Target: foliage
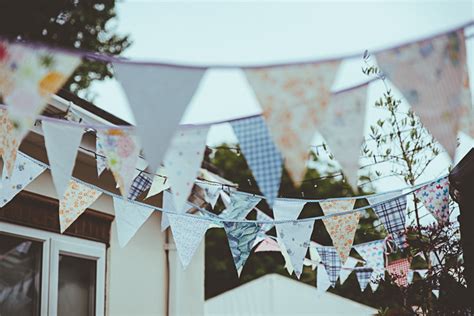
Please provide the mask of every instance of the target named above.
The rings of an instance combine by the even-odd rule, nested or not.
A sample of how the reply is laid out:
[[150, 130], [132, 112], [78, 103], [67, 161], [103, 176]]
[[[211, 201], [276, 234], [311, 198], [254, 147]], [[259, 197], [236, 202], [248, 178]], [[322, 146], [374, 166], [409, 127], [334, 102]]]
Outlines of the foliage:
[[[38, 0], [32, 1], [20, 0], [2, 2], [0, 9], [0, 35], [8, 38], [42, 42], [55, 46], [88, 50], [106, 54], [117, 55], [123, 52], [131, 43], [129, 37], [116, 34], [116, 28], [114, 21], [116, 17], [115, 0]], [[85, 59], [64, 87], [74, 93], [87, 89], [94, 80], [101, 80], [112, 77], [111, 66], [105, 63]]]

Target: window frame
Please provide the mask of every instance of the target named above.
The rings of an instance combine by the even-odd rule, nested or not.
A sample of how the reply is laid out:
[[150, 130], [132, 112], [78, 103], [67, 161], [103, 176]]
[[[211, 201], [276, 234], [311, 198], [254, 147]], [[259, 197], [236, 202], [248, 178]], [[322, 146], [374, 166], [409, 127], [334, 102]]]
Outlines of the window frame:
[[40, 316], [57, 316], [58, 292], [59, 255], [62, 254], [96, 261], [95, 307], [95, 315], [99, 316], [103, 316], [105, 312], [105, 285], [106, 245], [102, 243], [79, 238], [22, 226], [3, 222], [0, 221], [0, 232], [9, 235], [28, 239], [42, 243], [41, 280], [40, 307]]

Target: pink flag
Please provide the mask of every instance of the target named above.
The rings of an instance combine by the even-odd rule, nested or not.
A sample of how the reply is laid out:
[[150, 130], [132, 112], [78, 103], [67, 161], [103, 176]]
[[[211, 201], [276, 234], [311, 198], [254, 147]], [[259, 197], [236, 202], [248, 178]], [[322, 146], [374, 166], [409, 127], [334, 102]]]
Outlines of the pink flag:
[[257, 247], [255, 250], [255, 252], [272, 252], [276, 251], [276, 252], [280, 251], [280, 247], [277, 241], [272, 238], [268, 237], [262, 241]]
[[397, 286], [402, 287], [407, 287], [408, 285], [407, 276], [410, 265], [410, 261], [405, 258], [394, 261], [392, 261], [387, 267], [387, 269], [393, 280], [396, 284]]

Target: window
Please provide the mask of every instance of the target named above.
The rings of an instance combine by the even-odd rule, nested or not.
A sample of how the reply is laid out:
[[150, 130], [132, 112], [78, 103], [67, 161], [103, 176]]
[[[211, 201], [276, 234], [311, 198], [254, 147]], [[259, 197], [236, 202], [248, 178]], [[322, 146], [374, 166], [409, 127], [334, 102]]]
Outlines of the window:
[[0, 315], [4, 316], [17, 315], [62, 315], [79, 316], [104, 315], [105, 277], [105, 245], [100, 243], [0, 222]]

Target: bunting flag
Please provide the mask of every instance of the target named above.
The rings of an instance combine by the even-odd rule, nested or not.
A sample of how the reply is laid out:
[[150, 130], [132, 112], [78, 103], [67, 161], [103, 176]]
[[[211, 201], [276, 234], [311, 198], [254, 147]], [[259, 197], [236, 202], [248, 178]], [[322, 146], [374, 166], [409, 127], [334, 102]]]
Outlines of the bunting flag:
[[170, 184], [174, 199], [175, 206], [178, 213], [185, 212], [184, 208], [200, 169], [204, 153], [209, 126], [184, 127], [177, 131], [173, 138], [165, 156], [164, 163]]
[[231, 121], [231, 124], [240, 144], [243, 153], [248, 165], [252, 172], [259, 187], [261, 192], [266, 196], [269, 206], [272, 207], [275, 199], [278, 195], [282, 173], [282, 159], [281, 155], [270, 136], [269, 132], [263, 117], [258, 116], [248, 118], [239, 120]]
[[409, 269], [407, 273], [407, 284], [412, 284], [415, 270]]
[[156, 195], [170, 188], [170, 181], [169, 183], [168, 178], [164, 169], [165, 168], [159, 168], [156, 174], [153, 178], [152, 184], [147, 194], [146, 198]]
[[[280, 248], [280, 252], [284, 258], [285, 264], [284, 268], [286, 269], [289, 275], [292, 275], [295, 270], [291, 261], [291, 259], [286, 249], [284, 242], [279, 238], [278, 237], [277, 241]], [[304, 258], [303, 260], [303, 265], [304, 263]]]
[[438, 180], [423, 187], [419, 189], [415, 192], [417, 198], [422, 201], [427, 210], [436, 218], [439, 224], [443, 225], [449, 223], [449, 181], [447, 177]]
[[[263, 212], [257, 209], [256, 218], [257, 221], [272, 221], [273, 219], [269, 216], [267, 215]], [[266, 234], [268, 231], [272, 229], [274, 225], [271, 223], [262, 223], [261, 225], [261, 229], [260, 233], [262, 234]]]
[[66, 189], [63, 197], [60, 201], [59, 206], [59, 214], [60, 230], [62, 234], [80, 215], [98, 199], [102, 192], [96, 190], [74, 180], [70, 180]]
[[61, 200], [67, 188], [72, 175], [73, 170], [75, 163], [78, 148], [81, 142], [82, 136], [84, 131], [82, 126], [66, 124], [59, 122], [55, 122], [43, 121], [42, 126], [47, 154], [51, 170], [52, 178], [57, 194], [58, 199]]
[[340, 272], [342, 267], [341, 261], [335, 247], [325, 246], [320, 246], [316, 248], [318, 252], [322, 262], [325, 268], [332, 287], [334, 288], [339, 277]]
[[311, 64], [301, 64], [277, 67], [246, 69], [245, 73], [250, 85], [253, 89], [258, 100], [263, 109], [263, 114], [273, 138], [283, 155], [288, 172], [294, 182], [301, 183], [305, 174], [305, 163], [308, 158], [309, 148], [316, 129], [325, 118], [325, 113], [328, 106], [330, 95], [330, 90], [338, 69], [340, 60]]
[[129, 191], [128, 199], [132, 200], [136, 200], [140, 195], [151, 187], [152, 183], [150, 176], [143, 172], [140, 172], [138, 176], [136, 176], [132, 183], [132, 184]]
[[385, 245], [385, 241], [382, 239], [360, 244], [354, 246], [355, 249], [364, 260], [367, 268], [372, 268], [373, 271], [370, 283], [371, 288], [374, 293], [378, 286], [378, 279], [384, 279], [385, 275], [384, 256]]
[[255, 252], [280, 252], [281, 250], [277, 241], [270, 237], [267, 237], [259, 244], [255, 250]]
[[387, 270], [392, 278], [396, 285], [400, 287], [408, 287], [407, 276], [410, 265], [410, 261], [408, 259], [404, 258], [392, 262], [388, 264], [387, 269]]
[[432, 292], [434, 296], [438, 299], [439, 297], [439, 290], [435, 289], [433, 289]]
[[107, 167], [107, 161], [103, 147], [103, 142], [104, 140], [100, 137], [98, 132], [96, 135], [96, 163], [97, 173], [99, 177], [102, 173]]
[[371, 277], [373, 270], [369, 268], [369, 269], [362, 268], [364, 269], [357, 269], [355, 270], [357, 279], [359, 283], [360, 288], [362, 292], [365, 291], [366, 288], [371, 278]]
[[34, 180], [41, 174], [45, 171], [46, 168], [30, 160], [20, 153], [15, 161], [14, 166], [12, 169], [12, 175], [10, 176], [4, 171], [2, 175], [0, 195], [0, 207], [3, 207], [9, 202], [21, 191], [30, 183]]
[[251, 222], [224, 222], [224, 228], [226, 232], [228, 239], [229, 245], [233, 258], [236, 269], [239, 276], [246, 261], [250, 254], [252, 248], [254, 244], [255, 239], [260, 228], [258, 224]]
[[[14, 131], [14, 127], [13, 122], [9, 119], [7, 111], [4, 109], [0, 109], [0, 155], [3, 159], [4, 169], [11, 178], [14, 167], [18, 149], [20, 145], [21, 140], [18, 136]], [[0, 75], [0, 86], [1, 84], [1, 73]]]
[[[321, 259], [317, 250], [316, 247], [312, 246], [311, 243], [313, 242], [310, 242], [309, 252], [311, 260], [314, 262], [320, 263], [321, 261]], [[349, 260], [346, 262], [347, 263]]]
[[[360, 216], [360, 212], [354, 212], [354, 213], [326, 218], [323, 221], [337, 251], [343, 265], [345, 263], [349, 255], [353, 242]], [[350, 199], [346, 200], [332, 200], [319, 203], [323, 211], [324, 215], [329, 215], [352, 210], [355, 203], [355, 199]]]
[[362, 143], [364, 139], [364, 131], [367, 89], [368, 85], [366, 84], [357, 88], [343, 91], [332, 96], [328, 108], [326, 118], [322, 123], [320, 131], [335, 158], [341, 165], [343, 172], [352, 188], [357, 189], [360, 151]]
[[210, 222], [206, 219], [195, 216], [191, 217], [172, 214], [167, 214], [173, 236], [176, 246], [176, 248], [182, 264], [185, 269], [189, 264], [197, 248], [201, 242], [209, 226]]
[[143, 64], [139, 63], [114, 63], [114, 70], [118, 80], [121, 84], [131, 107], [136, 123], [137, 132], [143, 146], [144, 153], [153, 171], [158, 169], [176, 131], [183, 114], [197, 89], [206, 69], [202, 68], [193, 68]]
[[230, 205], [226, 207], [226, 209], [220, 214], [222, 218], [233, 219], [243, 219], [247, 216], [250, 211], [252, 211], [261, 200], [259, 197], [249, 194], [238, 192], [231, 192], [230, 197]]
[[367, 198], [370, 204], [375, 204], [382, 203], [372, 208], [382, 223], [389, 234], [391, 234], [394, 241], [397, 246], [403, 250], [406, 246], [405, 226], [406, 218], [406, 212], [407, 200], [406, 195], [399, 196], [403, 193], [398, 191]]
[[469, 75], [468, 65], [466, 64], [464, 68], [463, 85], [462, 102], [461, 106], [460, 125], [460, 131], [464, 132], [464, 133], [474, 139], [474, 112], [471, 101], [472, 99], [470, 88]]
[[[163, 193], [162, 204], [164, 212], [162, 212], [161, 217], [161, 231], [164, 232], [170, 225], [168, 217], [169, 212], [170, 213], [177, 213], [174, 204], [173, 199], [173, 195], [168, 191], [164, 191]], [[187, 204], [187, 210], [183, 213], [186, 213], [189, 209], [194, 208], [189, 204]]]
[[113, 201], [114, 205], [115, 213], [116, 231], [117, 229], [118, 241], [121, 248], [125, 247], [130, 240], [135, 234], [138, 230], [147, 220], [155, 210], [151, 207], [143, 205], [133, 204], [122, 198], [113, 197]]
[[466, 65], [466, 52], [464, 30], [459, 30], [454, 32], [441, 35], [429, 40], [425, 40], [410, 44], [394, 49], [381, 52], [376, 55], [377, 61], [384, 74], [395, 84], [407, 100], [426, 127], [448, 152], [453, 159], [457, 143], [457, 134], [459, 126], [459, 121], [463, 107], [463, 101], [470, 105], [471, 100], [464, 97], [464, 90], [468, 84], [465, 73]]
[[135, 176], [135, 170], [139, 155], [140, 147], [135, 136], [131, 134], [129, 130], [111, 129], [99, 131], [99, 138], [103, 139], [102, 145], [103, 151], [107, 159], [108, 168], [111, 170], [120, 190], [122, 196], [127, 197], [133, 180]]
[[278, 241], [282, 250], [282, 254], [286, 251], [291, 261], [291, 265], [294, 269], [296, 276], [299, 278], [302, 272], [303, 262], [306, 255], [314, 225], [314, 221], [296, 221], [306, 202], [297, 200], [289, 200], [277, 199], [274, 204], [273, 209], [275, 220], [292, 220], [292, 222], [282, 223], [276, 224], [277, 235]]
[[213, 209], [214, 209], [215, 205], [216, 204], [220, 194], [220, 192], [222, 188], [220, 185], [218, 185], [211, 183], [206, 183], [200, 182], [196, 184], [204, 191], [204, 198], [206, 202], [210, 204]]
[[325, 268], [324, 264], [319, 264], [317, 270], [317, 290], [320, 292], [326, 292], [329, 287], [331, 286], [331, 282], [329, 279], [329, 275]]
[[339, 275], [339, 280], [341, 285], [344, 283], [352, 272], [359, 261], [357, 259], [350, 257], [348, 257], [346, 261], [343, 265]]
[[23, 44], [14, 44], [0, 41], [0, 94], [8, 108], [9, 117], [13, 121], [15, 137], [19, 142], [25, 137], [29, 130], [34, 124], [36, 118], [42, 111], [46, 105], [50, 97], [60, 89], [67, 81], [69, 77], [80, 63], [81, 57], [70, 55], [66, 53], [37, 47], [30, 47]]

